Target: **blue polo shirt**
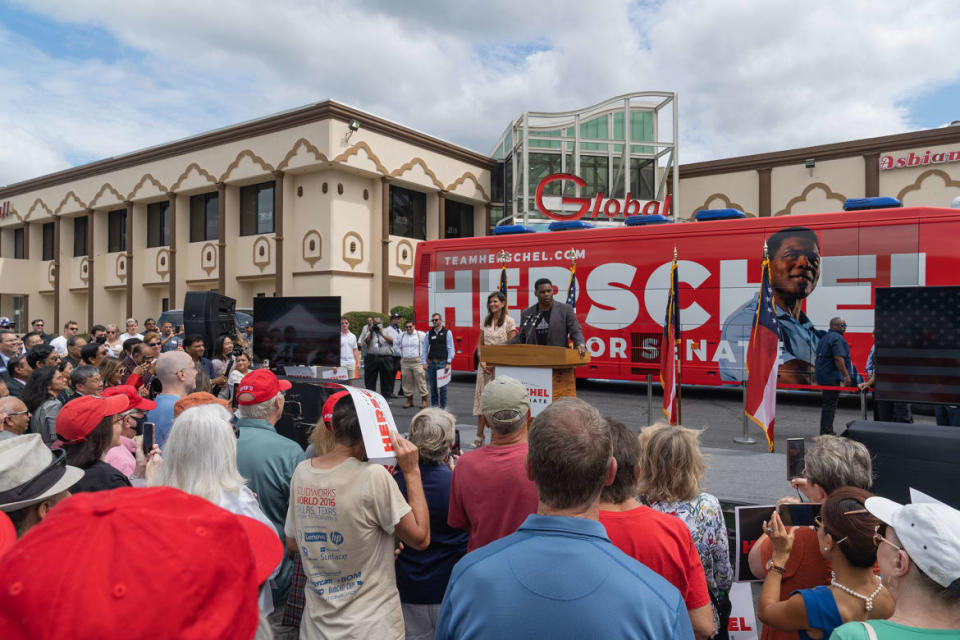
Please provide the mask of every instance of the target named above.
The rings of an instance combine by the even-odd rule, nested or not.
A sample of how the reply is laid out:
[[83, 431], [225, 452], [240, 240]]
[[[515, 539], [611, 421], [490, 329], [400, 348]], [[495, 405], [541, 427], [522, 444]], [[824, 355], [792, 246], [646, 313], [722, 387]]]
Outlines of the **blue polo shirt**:
[[817, 385], [841, 385], [843, 381], [843, 376], [841, 371], [837, 369], [834, 356], [843, 357], [847, 373], [851, 371], [851, 363], [849, 346], [842, 334], [832, 328], [823, 336], [817, 349], [815, 369]]
[[436, 627], [436, 639], [565, 638], [691, 639], [695, 636], [680, 592], [663, 578], [613, 546], [599, 521], [578, 518], [531, 514], [516, 532], [468, 554], [455, 567], [444, 598]]
[[[718, 363], [721, 379], [728, 381], [742, 381], [746, 379], [744, 356], [744, 348], [749, 341], [759, 301], [759, 291], [753, 298], [733, 312], [723, 324], [721, 339], [726, 341], [730, 349], [730, 357], [720, 357]], [[780, 354], [782, 364], [797, 359], [813, 365], [822, 332], [817, 330], [807, 316], [802, 311], [798, 318], [774, 304], [780, 330], [782, 346]]]

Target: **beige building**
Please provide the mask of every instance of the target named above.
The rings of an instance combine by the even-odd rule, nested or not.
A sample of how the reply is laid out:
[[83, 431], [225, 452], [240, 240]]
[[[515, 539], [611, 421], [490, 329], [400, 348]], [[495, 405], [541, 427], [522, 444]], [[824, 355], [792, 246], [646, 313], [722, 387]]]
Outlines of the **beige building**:
[[894, 197], [902, 201], [904, 206], [950, 206], [952, 200], [960, 196], [960, 125], [930, 130], [690, 164], [680, 166], [680, 205], [677, 218], [690, 220], [700, 208], [735, 208], [752, 217], [839, 211], [846, 199], [879, 196]]
[[22, 331], [32, 318], [44, 317], [51, 332], [71, 318], [84, 329], [95, 322], [121, 322], [124, 317], [154, 317], [167, 308], [181, 308], [186, 291], [216, 289], [237, 300], [238, 307], [250, 307], [255, 296], [294, 295], [341, 295], [343, 310], [386, 310], [397, 304], [411, 304], [414, 260], [417, 242], [438, 237], [483, 234], [489, 226], [490, 176], [494, 159], [330, 101], [14, 184], [0, 190], [0, 315], [13, 317]]
[[[579, 172], [585, 185], [575, 192], [584, 197], [603, 192], [623, 205], [624, 192], [647, 201], [662, 201], [669, 192], [678, 221], [688, 220], [703, 208], [736, 208], [753, 217], [840, 210], [845, 199], [880, 195], [897, 197], [906, 205], [947, 206], [960, 195], [960, 126], [684, 165], [680, 165], [678, 183], [671, 174], [678, 147], [667, 139], [676, 128], [675, 94], [644, 92], [620, 96], [578, 111], [555, 114], [527, 113], [511, 123], [488, 157], [334, 102], [329, 101], [0, 188], [0, 315], [14, 318], [22, 331], [31, 318], [44, 317], [48, 331], [58, 331], [67, 319], [77, 320], [84, 330], [94, 322], [118, 322], [130, 315], [142, 320], [169, 308], [180, 308], [186, 291], [216, 289], [236, 299], [238, 307], [250, 307], [254, 297], [280, 295], [341, 295], [343, 310], [384, 310], [411, 302], [416, 245], [424, 239], [486, 235], [492, 223], [525, 217], [542, 228], [546, 219], [529, 203], [539, 181], [552, 172]], [[622, 216], [604, 224], [621, 224]]]

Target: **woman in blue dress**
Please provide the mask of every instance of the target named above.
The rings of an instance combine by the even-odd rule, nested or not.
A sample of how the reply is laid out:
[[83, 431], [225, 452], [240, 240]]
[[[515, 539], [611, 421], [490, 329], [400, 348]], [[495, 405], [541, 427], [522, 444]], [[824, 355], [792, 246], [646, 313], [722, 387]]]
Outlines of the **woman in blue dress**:
[[773, 552], [758, 602], [758, 617], [762, 623], [782, 631], [797, 631], [801, 640], [829, 638], [834, 628], [846, 622], [871, 619], [885, 619], [894, 612], [894, 601], [875, 574], [876, 546], [873, 536], [880, 522], [865, 509], [864, 502], [872, 494], [860, 488], [843, 487], [832, 493], [823, 505], [814, 525], [821, 554], [832, 568], [831, 584], [793, 591], [788, 599], [779, 602], [780, 583], [794, 538], [794, 532], [787, 530], [776, 511], [763, 526], [771, 541]]

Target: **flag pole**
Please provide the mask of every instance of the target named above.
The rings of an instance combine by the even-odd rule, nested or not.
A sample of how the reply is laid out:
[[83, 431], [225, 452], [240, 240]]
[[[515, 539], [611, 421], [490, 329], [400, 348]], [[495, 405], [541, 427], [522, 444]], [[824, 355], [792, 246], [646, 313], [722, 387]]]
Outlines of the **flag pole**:
[[[674, 347], [675, 351], [676, 373], [677, 413], [677, 424], [682, 426], [682, 385], [681, 381], [682, 371], [682, 362], [681, 357], [682, 351], [681, 344], [679, 314], [679, 287], [677, 282], [676, 289], [676, 295], [674, 299], [674, 308], [677, 313], [676, 318], [676, 323], [677, 333]], [[678, 254], [677, 248], [675, 244], [673, 261], [675, 267], [677, 266]], [[674, 276], [678, 276], [678, 272]]]

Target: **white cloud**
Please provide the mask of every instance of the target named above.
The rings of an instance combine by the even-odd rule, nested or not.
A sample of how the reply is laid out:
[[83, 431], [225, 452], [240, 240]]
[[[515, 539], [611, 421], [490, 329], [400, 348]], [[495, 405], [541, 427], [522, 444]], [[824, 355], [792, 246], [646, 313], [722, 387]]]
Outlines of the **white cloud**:
[[914, 127], [904, 101], [960, 79], [960, 60], [950, 50], [960, 19], [935, 1], [817, 3], [684, 1], [634, 4], [613, 0], [541, 2], [498, 0], [453, 3], [379, 0], [314, 2], [240, 0], [217, 2], [173, 0], [164, 3], [34, 0], [28, 7], [53, 19], [100, 27], [141, 56], [98, 62], [55, 59], [35, 50], [20, 54], [0, 72], [5, 87], [24, 98], [0, 104], [0, 131], [15, 122], [20, 152], [0, 148], [0, 184], [62, 168], [70, 157], [96, 159], [330, 97], [482, 152], [488, 152], [507, 123], [525, 110], [566, 111], [634, 90], [677, 90], [680, 95], [681, 160], [687, 162], [900, 132]]

